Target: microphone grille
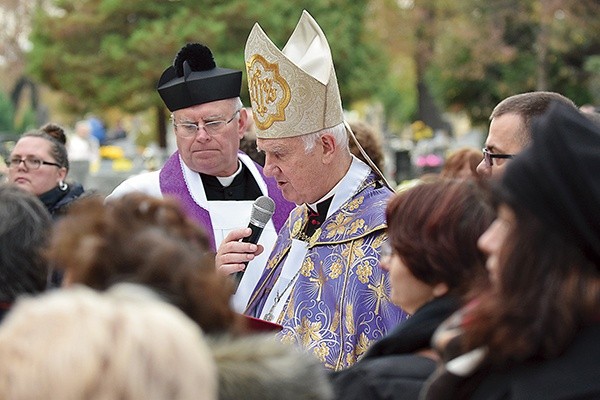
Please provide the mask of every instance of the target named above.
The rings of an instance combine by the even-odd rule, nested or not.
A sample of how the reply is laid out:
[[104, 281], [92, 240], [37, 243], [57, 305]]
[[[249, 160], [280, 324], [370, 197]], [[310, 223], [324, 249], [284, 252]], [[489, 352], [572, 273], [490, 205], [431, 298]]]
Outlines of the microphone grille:
[[253, 204], [251, 215], [251, 220], [257, 221], [263, 226], [267, 223], [274, 213], [275, 207], [275, 203], [270, 197], [266, 196], [259, 196]]

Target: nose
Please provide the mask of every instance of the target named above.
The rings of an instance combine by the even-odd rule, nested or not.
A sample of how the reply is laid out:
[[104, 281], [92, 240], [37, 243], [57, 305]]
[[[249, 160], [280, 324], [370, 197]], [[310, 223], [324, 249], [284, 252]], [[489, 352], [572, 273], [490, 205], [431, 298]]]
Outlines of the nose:
[[200, 126], [196, 133], [195, 138], [196, 141], [203, 142], [207, 142], [211, 140], [211, 136], [208, 133], [203, 126]]
[[487, 256], [489, 256], [493, 250], [493, 246], [494, 242], [493, 238], [494, 234], [494, 230], [497, 224], [493, 223], [488, 228], [479, 238], [477, 242], [478, 248]]
[[271, 161], [269, 155], [266, 155], [264, 164], [263, 169], [263, 173], [268, 177], [274, 177], [274, 174], [277, 168], [275, 164]]
[[492, 171], [491, 167], [487, 165], [483, 159], [482, 159], [478, 165], [477, 166], [476, 170], [477, 174], [483, 177], [487, 177], [491, 176], [492, 172]]

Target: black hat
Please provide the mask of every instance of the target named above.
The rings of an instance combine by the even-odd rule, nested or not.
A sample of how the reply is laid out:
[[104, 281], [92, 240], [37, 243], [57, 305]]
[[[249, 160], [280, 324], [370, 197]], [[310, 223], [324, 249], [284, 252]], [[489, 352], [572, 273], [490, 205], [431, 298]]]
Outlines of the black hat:
[[587, 118], [577, 110], [555, 102], [549, 108], [547, 112], [533, 122], [532, 130], [533, 140], [530, 146], [522, 152], [508, 165], [502, 180], [502, 186], [507, 190], [511, 200], [527, 208], [547, 226], [564, 233], [569, 240], [573, 240], [600, 269], [600, 127]]
[[158, 91], [166, 106], [171, 112], [196, 105], [224, 99], [239, 97], [241, 88], [242, 71], [222, 68], [217, 67], [209, 48], [199, 43], [188, 43], [177, 54], [172, 66], [168, 67], [160, 77], [157, 87]]

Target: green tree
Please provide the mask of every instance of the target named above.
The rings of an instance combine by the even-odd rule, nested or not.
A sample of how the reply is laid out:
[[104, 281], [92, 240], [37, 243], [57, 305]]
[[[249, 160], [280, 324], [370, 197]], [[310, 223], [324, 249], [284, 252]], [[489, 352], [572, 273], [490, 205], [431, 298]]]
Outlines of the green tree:
[[13, 121], [14, 109], [12, 103], [8, 97], [4, 92], [0, 91], [0, 133], [12, 133], [14, 130], [14, 125]]
[[[374, 96], [385, 84], [385, 57], [365, 29], [365, 7], [368, 2], [351, 0], [290, 2], [283, 0], [232, 0], [227, 2], [186, 0], [175, 1], [161, 0], [128, 0], [56, 0], [52, 8], [40, 8], [34, 20], [31, 38], [33, 48], [29, 55], [29, 71], [40, 81], [65, 94], [65, 104], [72, 109], [81, 112], [116, 106], [131, 112], [152, 108], [156, 110], [159, 144], [165, 145], [166, 111], [155, 89], [160, 75], [184, 43], [198, 41], [207, 44], [212, 50], [219, 66], [244, 69], [243, 52], [247, 36], [253, 24], [258, 21], [275, 43], [281, 46], [291, 33], [304, 6], [318, 20], [330, 41], [341, 92], [346, 106], [357, 100]], [[242, 96], [247, 100], [247, 92]]]

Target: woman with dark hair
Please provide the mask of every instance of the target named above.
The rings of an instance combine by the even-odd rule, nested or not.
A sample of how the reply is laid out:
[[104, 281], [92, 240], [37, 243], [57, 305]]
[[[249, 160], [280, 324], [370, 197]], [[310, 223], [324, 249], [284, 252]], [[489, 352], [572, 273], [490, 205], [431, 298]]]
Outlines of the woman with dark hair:
[[381, 266], [390, 272], [391, 301], [410, 313], [411, 317], [400, 325], [390, 334], [370, 347], [364, 357], [352, 367], [331, 375], [337, 399], [416, 399], [424, 382], [435, 369], [437, 357], [430, 348], [431, 336], [440, 323], [458, 309], [468, 291], [469, 284], [480, 281], [486, 283], [485, 256], [477, 247], [477, 240], [494, 218], [494, 211], [480, 187], [471, 180], [440, 180], [420, 184], [395, 196], [388, 205], [386, 213], [388, 228], [389, 251], [382, 253]]
[[8, 181], [37, 196], [44, 204], [54, 218], [63, 214], [67, 206], [84, 193], [83, 187], [77, 183], [67, 183], [66, 180], [69, 169], [69, 162], [65, 146], [66, 138], [63, 130], [57, 124], [47, 124], [39, 130], [27, 132], [20, 137], [10, 155], [8, 162]]
[[445, 364], [431, 380], [423, 394], [425, 399], [600, 399], [600, 211], [600, 129], [578, 112], [556, 103], [533, 126], [533, 143], [509, 165], [497, 187], [498, 217], [479, 241], [479, 247], [488, 254], [487, 266], [492, 284], [491, 290], [483, 291], [463, 309], [442, 325], [434, 337], [435, 346], [441, 351]]

